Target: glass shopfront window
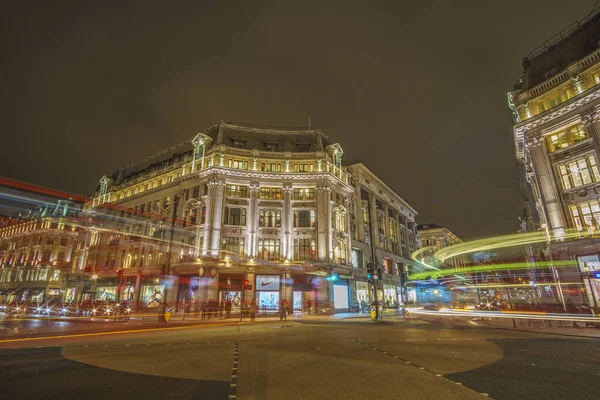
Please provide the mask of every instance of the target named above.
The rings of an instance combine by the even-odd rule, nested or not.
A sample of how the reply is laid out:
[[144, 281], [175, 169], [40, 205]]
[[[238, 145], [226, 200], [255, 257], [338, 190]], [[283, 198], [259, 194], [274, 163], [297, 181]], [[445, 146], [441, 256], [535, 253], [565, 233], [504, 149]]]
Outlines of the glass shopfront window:
[[384, 303], [386, 307], [392, 308], [397, 306], [397, 290], [396, 286], [390, 285], [384, 285]]
[[97, 294], [96, 298], [99, 300], [105, 301], [106, 300], [115, 301], [116, 297], [116, 287], [98, 287], [97, 290]]
[[162, 301], [164, 295], [165, 287], [164, 285], [143, 285], [142, 288], [140, 301], [148, 308], [153, 308], [157, 307]]

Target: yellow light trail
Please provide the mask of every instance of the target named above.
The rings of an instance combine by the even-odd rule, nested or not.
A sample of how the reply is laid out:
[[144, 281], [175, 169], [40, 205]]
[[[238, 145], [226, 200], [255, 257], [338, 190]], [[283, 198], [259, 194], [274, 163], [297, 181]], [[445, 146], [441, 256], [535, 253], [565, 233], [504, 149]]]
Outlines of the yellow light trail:
[[543, 261], [532, 263], [525, 262], [515, 263], [494, 264], [473, 266], [469, 267], [451, 268], [434, 271], [427, 271], [409, 275], [409, 280], [421, 280], [429, 278], [434, 278], [458, 274], [478, 272], [484, 272], [503, 270], [509, 270], [528, 269], [542, 267], [548, 267], [552, 266], [561, 268], [576, 265], [576, 262], [572, 260], [559, 260], [557, 261]]

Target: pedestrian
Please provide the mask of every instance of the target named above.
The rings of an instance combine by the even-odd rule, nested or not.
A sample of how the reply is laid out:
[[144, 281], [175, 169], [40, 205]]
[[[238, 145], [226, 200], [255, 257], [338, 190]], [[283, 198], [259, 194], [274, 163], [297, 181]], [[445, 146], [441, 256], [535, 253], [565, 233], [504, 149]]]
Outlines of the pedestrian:
[[254, 322], [255, 320], [255, 315], [258, 309], [255, 299], [253, 299], [251, 304], [250, 307], [250, 314], [251, 322]]
[[201, 307], [201, 318], [202, 320], [206, 319], [207, 315], [207, 308], [208, 306], [206, 301], [203, 301], [201, 304], [200, 309]]
[[225, 308], [226, 318], [229, 318], [231, 313], [232, 307], [232, 303], [230, 299], [229, 298], [225, 304]]
[[306, 305], [307, 305], [308, 313], [310, 316], [311, 312], [311, 308], [312, 304], [310, 297], [307, 301]]
[[285, 300], [281, 300], [279, 308], [280, 320], [287, 320], [286, 309], [286, 305], [287, 307]]

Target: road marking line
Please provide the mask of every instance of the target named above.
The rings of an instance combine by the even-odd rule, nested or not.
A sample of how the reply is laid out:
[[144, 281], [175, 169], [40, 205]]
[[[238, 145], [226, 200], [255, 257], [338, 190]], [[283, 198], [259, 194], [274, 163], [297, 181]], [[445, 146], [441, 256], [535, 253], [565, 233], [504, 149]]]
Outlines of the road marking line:
[[[109, 335], [114, 335], [132, 333], [151, 332], [155, 331], [176, 330], [205, 327], [229, 326], [238, 324], [236, 323], [228, 323], [226, 324], [209, 324], [193, 325], [157, 328], [136, 329], [130, 330], [112, 331], [104, 332], [86, 333], [65, 335], [49, 336], [29, 338], [7, 339], [0, 340], [0, 343], [9, 343], [31, 341], [54, 339], [63, 339], [79, 337], [85, 337]], [[209, 345], [211, 342], [207, 342]]]
[[239, 343], [235, 343], [231, 374], [229, 390], [229, 399], [235, 399], [237, 394], [237, 382], [239, 351]]

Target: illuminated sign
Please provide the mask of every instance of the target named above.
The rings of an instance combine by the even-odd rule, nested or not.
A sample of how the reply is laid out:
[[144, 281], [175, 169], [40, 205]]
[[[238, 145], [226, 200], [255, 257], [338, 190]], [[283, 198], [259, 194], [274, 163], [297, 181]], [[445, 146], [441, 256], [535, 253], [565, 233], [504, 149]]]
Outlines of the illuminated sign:
[[256, 275], [256, 291], [279, 291], [280, 281], [280, 275]]

